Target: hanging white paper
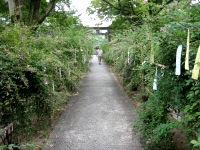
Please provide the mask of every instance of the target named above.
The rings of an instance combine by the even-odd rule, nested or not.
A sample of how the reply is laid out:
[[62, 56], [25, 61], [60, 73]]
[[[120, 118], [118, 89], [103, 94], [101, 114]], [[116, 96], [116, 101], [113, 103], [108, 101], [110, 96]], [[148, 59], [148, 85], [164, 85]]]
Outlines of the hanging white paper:
[[70, 68], [68, 63], [68, 74], [70, 77]]
[[130, 55], [130, 52], [128, 50], [128, 63], [130, 63], [130, 57], [129, 59]]
[[153, 90], [157, 90], [157, 80], [158, 79], [154, 78], [153, 86]]
[[164, 75], [164, 68], [161, 68], [161, 77], [165, 76]]
[[85, 64], [87, 60], [86, 55], [84, 55], [84, 64]]
[[156, 65], [156, 70], [153, 84], [153, 90], [157, 90], [157, 67]]
[[134, 55], [134, 66], [136, 62], [135, 63], [136, 59], [136, 55]]
[[59, 67], [59, 72], [60, 78], [60, 80], [62, 75], [61, 74], [61, 67]]
[[187, 42], [186, 52], [185, 61], [185, 70], [189, 70], [189, 46], [190, 36], [190, 32], [188, 28]]
[[181, 57], [182, 49], [182, 45], [179, 45], [177, 49], [176, 58], [176, 66], [175, 75], [180, 75], [181, 73]]
[[46, 67], [44, 65], [43, 69], [44, 73], [46, 71]]
[[52, 87], [54, 93], [54, 82], [52, 82]]
[[199, 66], [200, 60], [200, 46], [199, 46], [196, 57], [194, 67], [192, 73], [192, 78], [196, 80], [197, 80], [199, 76], [200, 64]]
[[44, 78], [44, 84], [47, 85], [48, 83], [46, 78]]

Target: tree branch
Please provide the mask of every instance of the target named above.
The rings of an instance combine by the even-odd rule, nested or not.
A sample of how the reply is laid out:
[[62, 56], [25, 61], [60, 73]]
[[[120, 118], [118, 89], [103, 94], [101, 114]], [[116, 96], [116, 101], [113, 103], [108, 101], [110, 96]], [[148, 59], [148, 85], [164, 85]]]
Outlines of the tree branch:
[[121, 15], [123, 11], [123, 10], [120, 0], [118, 0], [118, 4], [120, 11]]
[[175, 0], [170, 0], [168, 1], [163, 5], [164, 6], [160, 8], [155, 15], [159, 14], [160, 12], [160, 11], [164, 10], [162, 9], [166, 7], [166, 5], [167, 5], [174, 1]]
[[45, 12], [40, 18], [38, 21], [38, 24], [41, 24], [49, 14], [52, 10], [53, 9], [54, 9], [56, 2], [56, 0], [50, 0], [49, 4]]
[[117, 10], [121, 11], [120, 10], [120, 8], [115, 7], [115, 6], [106, 0], [101, 0], [103, 1], [109, 5]]

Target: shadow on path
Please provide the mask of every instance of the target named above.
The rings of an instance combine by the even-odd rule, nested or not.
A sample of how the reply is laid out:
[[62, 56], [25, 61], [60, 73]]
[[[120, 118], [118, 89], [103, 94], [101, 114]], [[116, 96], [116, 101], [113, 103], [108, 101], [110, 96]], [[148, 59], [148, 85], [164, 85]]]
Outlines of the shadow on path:
[[85, 74], [82, 82], [82, 86], [79, 95], [72, 97], [69, 101], [67, 110], [63, 112], [60, 118], [50, 136], [45, 146], [42, 150], [143, 150], [139, 142], [139, 138], [135, 136], [132, 132], [131, 124], [134, 120], [135, 116], [135, 108], [130, 100], [117, 80], [104, 61], [99, 66], [98, 61], [96, 56], [92, 56], [90, 64], [90, 71]]

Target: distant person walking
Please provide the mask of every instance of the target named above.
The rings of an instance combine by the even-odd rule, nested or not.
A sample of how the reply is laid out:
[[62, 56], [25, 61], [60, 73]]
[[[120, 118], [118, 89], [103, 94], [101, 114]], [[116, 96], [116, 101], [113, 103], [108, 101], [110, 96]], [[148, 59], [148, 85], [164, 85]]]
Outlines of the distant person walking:
[[97, 48], [96, 55], [98, 58], [99, 66], [101, 63], [101, 61], [103, 53], [102, 49], [98, 46]]

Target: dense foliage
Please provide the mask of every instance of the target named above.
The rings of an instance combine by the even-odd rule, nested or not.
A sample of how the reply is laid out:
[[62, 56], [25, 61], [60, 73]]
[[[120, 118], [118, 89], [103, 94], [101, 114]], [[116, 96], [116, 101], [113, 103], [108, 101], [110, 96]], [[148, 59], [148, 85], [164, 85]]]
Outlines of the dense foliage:
[[[142, 17], [143, 23], [140, 25], [133, 23], [129, 29], [120, 33], [120, 31], [113, 36], [113, 41], [103, 47], [107, 53], [103, 56], [109, 64], [114, 67], [116, 71], [120, 74], [123, 79], [123, 84], [131, 91], [139, 91], [133, 97], [133, 101], [141, 100], [141, 103], [137, 106], [138, 118], [133, 125], [134, 132], [139, 132], [141, 135], [141, 140], [146, 150], [147, 149], [176, 149], [173, 138], [174, 134], [173, 130], [175, 129], [183, 131], [187, 136], [188, 140], [188, 144], [191, 149], [199, 149], [199, 143], [200, 128], [199, 123], [200, 113], [199, 88], [199, 80], [195, 80], [191, 78], [191, 74], [194, 65], [197, 52], [199, 45], [199, 28], [200, 24], [199, 5], [191, 5], [190, 1], [184, 0], [180, 2], [174, 2], [166, 6], [156, 15], [151, 15], [149, 9], [150, 6], [159, 8], [165, 5], [152, 2], [145, 3], [142, 9]], [[175, 75], [176, 59], [176, 52], [179, 45], [183, 46], [182, 54], [181, 75]], [[190, 31], [190, 41], [189, 64], [190, 70], [184, 70], [188, 28]], [[157, 81], [158, 89], [153, 91], [153, 83], [155, 78]]]
[[35, 134], [42, 137], [49, 133], [44, 130], [49, 129], [57, 116], [64, 110], [69, 97], [73, 95], [79, 87], [79, 82], [84, 72], [88, 70], [88, 65], [91, 55], [93, 52], [93, 47], [89, 31], [78, 23], [78, 18], [71, 16], [73, 14], [61, 12], [60, 14], [56, 13], [49, 18], [48, 25], [43, 24], [38, 29], [36, 33], [33, 33], [31, 27], [19, 25], [15, 24], [16, 25], [5, 25], [0, 34], [0, 95], [1, 99], [0, 104], [0, 113], [1, 111], [0, 124], [2, 130], [7, 125], [16, 119], [17, 123], [15, 130], [15, 135], [19, 139], [13, 141], [15, 145], [20, 140], [26, 142]]
[[133, 25], [141, 25], [145, 23], [146, 21], [146, 17], [151, 16], [155, 16], [159, 14], [167, 5], [175, 1], [173, 0], [116, 0], [92, 0], [91, 2], [92, 6], [88, 7], [87, 11], [91, 14], [97, 13], [98, 17], [104, 20], [113, 20], [112, 24], [111, 26], [118, 29], [124, 29]]
[[[199, 80], [195, 80], [191, 78], [192, 71], [194, 66], [200, 39], [199, 37], [200, 33], [199, 28], [200, 24], [199, 5], [191, 5], [190, 1], [186, 0], [179, 1], [167, 0], [151, 0], [147, 1], [141, 0], [135, 0], [131, 1], [123, 0], [114, 1], [100, 0], [92, 0], [92, 7], [88, 9], [90, 13], [97, 12], [100, 18], [114, 18], [112, 28], [120, 30], [112, 30], [112, 41], [101, 48], [105, 51], [104, 59], [121, 75], [124, 84], [130, 92], [138, 93], [133, 96], [132, 100], [141, 102], [137, 106], [138, 117], [136, 121], [133, 125], [133, 131], [140, 134], [142, 144], [146, 150], [154, 149], [169, 150], [176, 149], [174, 142], [174, 130], [180, 130], [187, 136], [189, 149], [199, 149], [200, 145], [200, 104], [199, 97], [200, 93]], [[66, 12], [62, 9], [58, 11], [52, 11], [55, 7], [55, 3], [58, 2], [53, 0], [49, 3], [43, 0], [35, 1], [18, 1], [23, 3], [22, 7], [18, 10], [23, 17], [13, 25], [9, 24], [8, 8], [4, 1], [0, 1], [0, 13], [1, 17], [0, 34], [0, 94], [1, 99], [0, 104], [0, 109], [1, 113], [0, 124], [2, 129], [9, 123], [15, 120], [18, 122], [16, 133], [19, 138], [28, 140], [31, 134], [38, 133], [42, 136], [45, 136], [46, 132], [40, 132], [45, 127], [52, 125], [52, 121], [64, 108], [69, 97], [74, 93], [78, 87], [79, 81], [84, 71], [88, 70], [88, 62], [93, 51], [92, 44], [96, 44], [101, 41], [97, 38], [91, 38], [90, 32], [83, 27], [77, 17], [73, 16], [74, 12]], [[181, 58], [182, 62], [181, 75], [175, 75], [176, 59], [177, 46], [183, 45]], [[189, 70], [185, 70], [184, 66], [185, 64], [186, 48], [188, 28], [190, 32], [190, 37]], [[39, 26], [50, 13], [43, 18], [43, 12], [44, 14], [51, 3], [51, 16], [48, 17], [43, 24]], [[153, 90], [153, 84], [156, 79], [157, 83], [157, 90]], [[29, 11], [31, 8], [35, 8], [35, 11]], [[29, 18], [28, 12], [33, 16]], [[42, 5], [36, 5], [38, 1]], [[14, 145], [9, 145], [10, 149]], [[36, 29], [34, 33], [32, 29]]]

